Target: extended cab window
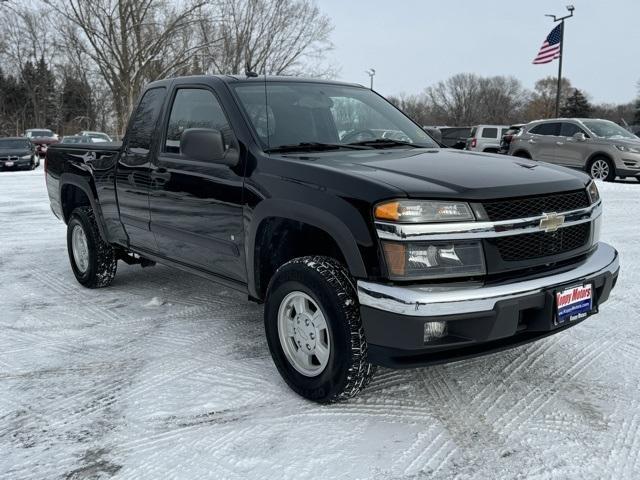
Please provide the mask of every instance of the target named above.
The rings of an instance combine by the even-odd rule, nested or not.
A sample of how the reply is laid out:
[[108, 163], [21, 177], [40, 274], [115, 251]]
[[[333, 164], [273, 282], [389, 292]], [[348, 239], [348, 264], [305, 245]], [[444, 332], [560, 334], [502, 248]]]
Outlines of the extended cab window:
[[171, 110], [167, 131], [165, 145], [165, 153], [180, 153], [180, 141], [182, 134], [186, 129], [199, 128], [213, 129], [218, 130], [222, 133], [227, 149], [231, 142], [232, 130], [222, 108], [215, 95], [210, 90], [195, 88], [184, 88], [177, 91]]
[[165, 87], [160, 88], [154, 88], [149, 90], [145, 93], [132, 117], [129, 130], [129, 147], [146, 150], [150, 149], [152, 138], [165, 96]]
[[482, 133], [482, 138], [497, 138], [498, 136], [498, 129], [496, 128], [483, 128]]
[[531, 129], [529, 133], [534, 134], [541, 135], [558, 136], [560, 133], [560, 123], [544, 123], [539, 125], [538, 125]]

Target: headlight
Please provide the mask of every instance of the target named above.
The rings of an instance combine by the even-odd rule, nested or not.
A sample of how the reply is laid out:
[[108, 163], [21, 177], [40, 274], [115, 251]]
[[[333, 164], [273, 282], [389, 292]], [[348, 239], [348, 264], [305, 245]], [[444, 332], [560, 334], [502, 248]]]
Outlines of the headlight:
[[591, 181], [589, 185], [587, 187], [587, 193], [591, 204], [593, 204], [599, 201], [600, 197], [598, 189], [596, 184], [595, 181]]
[[27, 160], [31, 159], [31, 154], [27, 155], [26, 155], [19, 157], [23, 160]]
[[482, 247], [480, 241], [430, 242], [392, 242], [384, 241], [382, 244], [389, 273], [390, 279], [421, 279], [450, 277], [484, 275], [486, 271]]
[[411, 223], [452, 222], [453, 221], [474, 221], [475, 219], [470, 206], [466, 203], [462, 202], [438, 201], [402, 200], [384, 202], [375, 207], [374, 211], [375, 219], [382, 220]]
[[624, 145], [615, 145], [617, 149], [623, 152], [634, 153], [640, 153], [640, 148], [635, 147], [631, 147]]

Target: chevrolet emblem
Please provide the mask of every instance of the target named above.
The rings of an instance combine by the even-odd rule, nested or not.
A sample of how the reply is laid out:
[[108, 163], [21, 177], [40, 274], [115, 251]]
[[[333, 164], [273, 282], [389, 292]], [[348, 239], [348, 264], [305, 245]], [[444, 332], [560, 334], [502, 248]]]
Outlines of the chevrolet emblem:
[[565, 217], [554, 212], [550, 213], [543, 213], [543, 217], [540, 221], [539, 226], [542, 229], [546, 232], [554, 232], [558, 230], [564, 223]]

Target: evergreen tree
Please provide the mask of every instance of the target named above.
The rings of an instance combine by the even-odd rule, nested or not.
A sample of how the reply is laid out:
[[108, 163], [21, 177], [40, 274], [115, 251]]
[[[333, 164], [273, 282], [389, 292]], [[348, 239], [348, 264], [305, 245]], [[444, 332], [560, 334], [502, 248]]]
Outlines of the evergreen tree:
[[640, 125], [640, 98], [639, 96], [635, 103], [635, 111], [633, 120], [633, 124], [636, 125]]
[[81, 130], [91, 129], [95, 128], [95, 107], [93, 97], [92, 90], [86, 79], [76, 77], [70, 72], [65, 72], [62, 83], [62, 89], [60, 101], [60, 112], [62, 127], [61, 133], [66, 134], [71, 134]]
[[571, 95], [568, 96], [560, 112], [560, 117], [573, 118], [583, 118], [588, 117], [591, 115], [593, 108], [585, 96], [580, 90], [576, 88]]

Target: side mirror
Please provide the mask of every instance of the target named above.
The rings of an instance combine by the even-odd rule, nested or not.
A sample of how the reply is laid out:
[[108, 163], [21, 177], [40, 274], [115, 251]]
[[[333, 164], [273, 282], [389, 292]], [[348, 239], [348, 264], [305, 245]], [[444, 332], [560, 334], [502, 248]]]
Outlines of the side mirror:
[[238, 162], [238, 156], [234, 155], [232, 151], [226, 151], [222, 134], [219, 130], [201, 128], [185, 129], [181, 135], [180, 144], [180, 150], [184, 156], [199, 161], [222, 164], [234, 167]]
[[586, 139], [586, 137], [584, 133], [582, 132], [576, 132], [573, 136], [574, 139], [578, 141], [585, 141]]

